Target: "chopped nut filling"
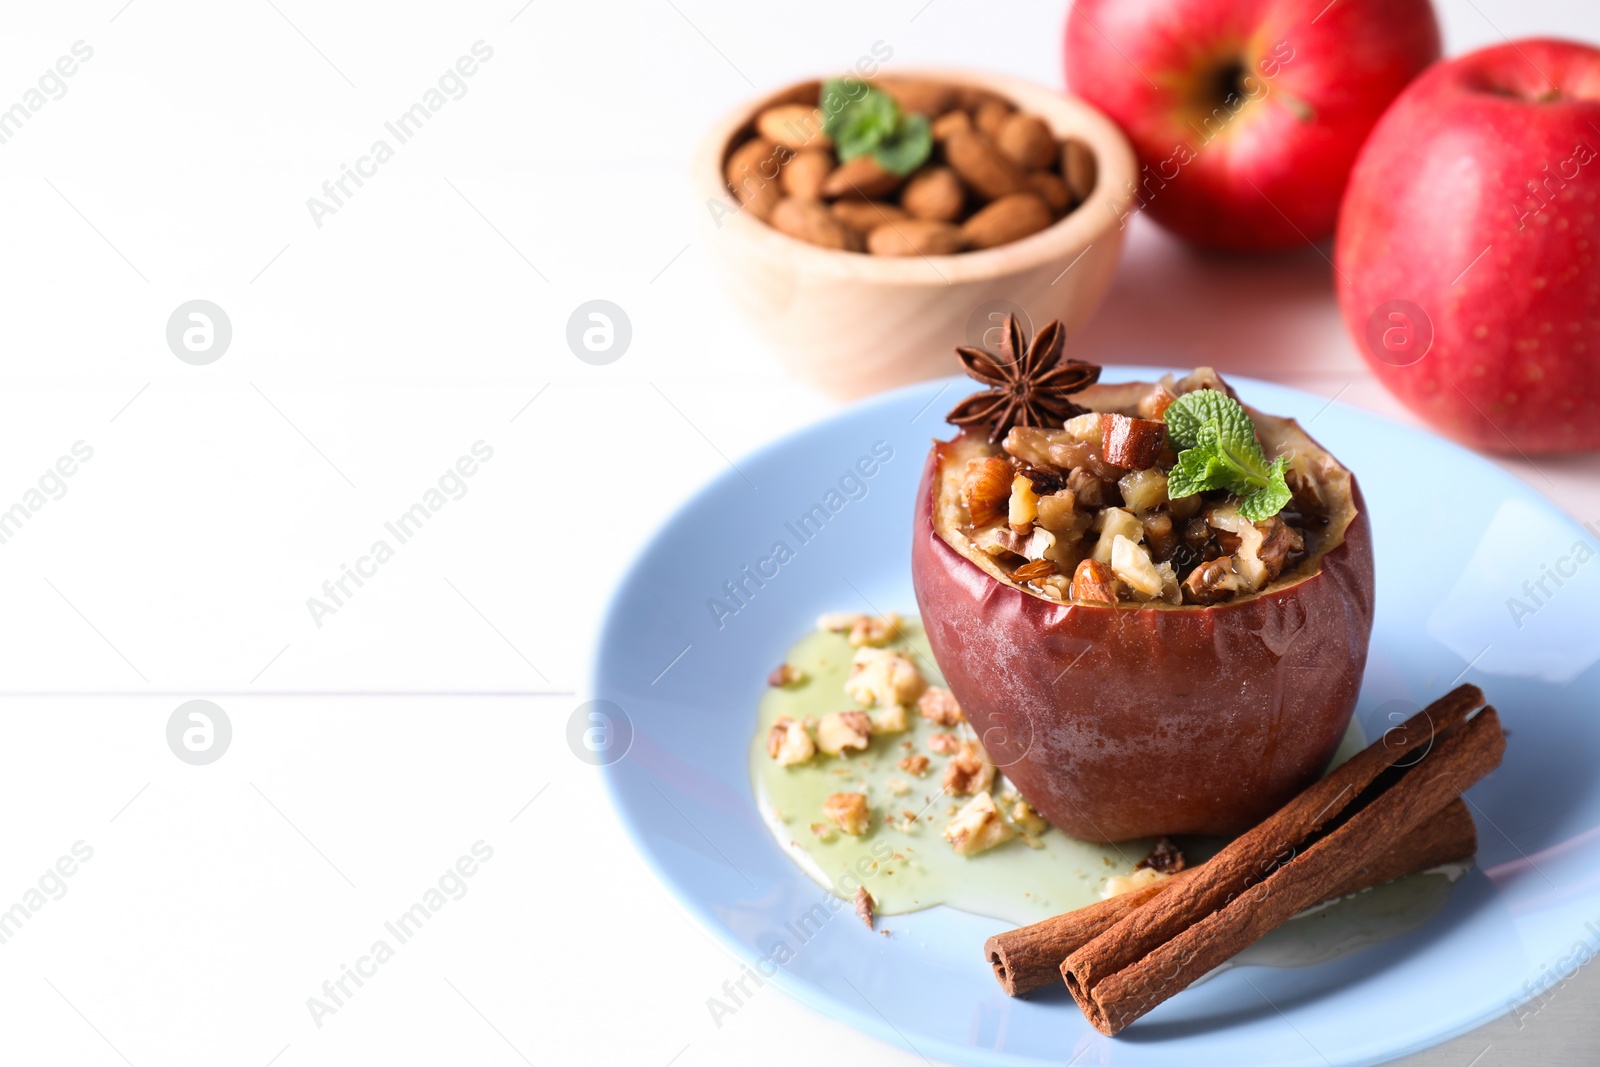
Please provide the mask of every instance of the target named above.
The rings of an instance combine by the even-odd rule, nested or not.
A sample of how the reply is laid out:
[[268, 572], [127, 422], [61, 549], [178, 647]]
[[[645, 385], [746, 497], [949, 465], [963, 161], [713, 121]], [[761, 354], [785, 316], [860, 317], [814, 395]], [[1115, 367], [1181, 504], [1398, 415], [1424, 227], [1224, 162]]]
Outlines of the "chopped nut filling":
[[929, 737], [927, 742], [929, 750], [937, 754], [952, 755], [958, 752], [960, 743], [954, 734], [940, 733]]
[[1173, 402], [1191, 392], [1206, 389], [1234, 395], [1214, 370], [1204, 367], [1181, 379], [1167, 378], [1153, 386], [1101, 386], [1115, 410], [1094, 411], [1067, 419], [1059, 430], [1032, 425], [1012, 425], [998, 448], [979, 438], [957, 450], [941, 496], [941, 534], [986, 569], [1029, 591], [1055, 601], [1105, 604], [1210, 605], [1257, 593], [1283, 578], [1310, 572], [1321, 555], [1335, 546], [1351, 513], [1348, 473], [1289, 421], [1253, 415], [1268, 458], [1286, 457], [1285, 481], [1292, 495], [1287, 506], [1267, 520], [1251, 521], [1239, 513], [1238, 498], [1221, 488], [1173, 499], [1169, 495], [1169, 476], [1179, 459], [1165, 419]]
[[853, 792], [832, 794], [823, 801], [823, 814], [842, 831], [853, 836], [861, 836], [868, 829], [870, 818], [866, 795]]

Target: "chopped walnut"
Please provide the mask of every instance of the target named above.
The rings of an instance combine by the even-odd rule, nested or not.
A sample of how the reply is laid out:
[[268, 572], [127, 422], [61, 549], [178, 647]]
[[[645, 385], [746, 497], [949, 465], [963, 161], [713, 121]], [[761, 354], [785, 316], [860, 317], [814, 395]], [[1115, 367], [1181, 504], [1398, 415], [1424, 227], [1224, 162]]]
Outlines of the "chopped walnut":
[[1234, 568], [1234, 556], [1225, 556], [1206, 562], [1195, 568], [1182, 583], [1184, 600], [1191, 604], [1209, 605], [1227, 600], [1247, 585]]
[[935, 753], [954, 755], [959, 749], [959, 742], [955, 735], [947, 733], [938, 733], [930, 736], [927, 741], [928, 748]]
[[834, 793], [823, 801], [823, 814], [842, 831], [853, 836], [861, 836], [868, 828], [870, 817], [866, 796], [861, 793]]
[[915, 754], [901, 759], [898, 763], [898, 767], [919, 778], [926, 773], [930, 762], [927, 756], [920, 754]]
[[1182, 543], [1174, 528], [1172, 517], [1164, 508], [1144, 514], [1140, 517], [1145, 533], [1145, 542], [1150, 548], [1152, 556], [1159, 560], [1167, 560], [1171, 558], [1178, 547]]
[[1039, 835], [1049, 829], [1049, 825], [1026, 800], [1019, 795], [1010, 799], [1009, 810], [1010, 817], [1026, 834]]
[[1079, 526], [1075, 495], [1068, 488], [1039, 497], [1036, 506], [1036, 524], [1054, 534], [1058, 540], [1066, 540], [1074, 542], [1082, 536], [1083, 528]]
[[858, 622], [867, 618], [864, 614], [856, 612], [829, 612], [818, 617], [817, 624], [817, 629], [828, 632], [849, 632]]
[[1068, 476], [1067, 487], [1074, 495], [1078, 506], [1086, 508], [1099, 508], [1108, 506], [1118, 502], [1114, 483], [1108, 481], [1099, 477], [1086, 467], [1081, 466], [1073, 468]]
[[889, 643], [901, 636], [901, 616], [892, 612], [880, 617], [862, 615], [852, 625], [848, 634], [848, 641], [854, 647], [880, 647]]
[[890, 794], [897, 797], [904, 796], [910, 792], [911, 784], [904, 779], [896, 777], [891, 777], [885, 782], [885, 787]]
[[1290, 555], [1304, 550], [1304, 536], [1275, 515], [1264, 524], [1257, 524], [1258, 528], [1263, 525], [1267, 527], [1262, 545], [1258, 552], [1258, 557], [1266, 569], [1268, 582], [1274, 581], [1283, 571]]
[[924, 717], [941, 726], [954, 726], [965, 720], [960, 706], [953, 695], [946, 689], [931, 686], [922, 695], [917, 704], [918, 711]]
[[855, 914], [863, 921], [870, 931], [874, 928], [874, 910], [875, 902], [865, 886], [858, 886], [854, 899]]
[[852, 710], [825, 714], [819, 721], [816, 730], [816, 746], [827, 755], [837, 756], [847, 749], [864, 749], [868, 746], [872, 730], [871, 721], [865, 712]]
[[768, 683], [770, 687], [784, 687], [796, 685], [804, 681], [806, 676], [803, 670], [789, 663], [783, 663], [769, 674]]
[[1106, 899], [1142, 888], [1167, 879], [1172, 875], [1162, 873], [1152, 868], [1137, 869], [1130, 875], [1111, 876], [1101, 892], [1102, 899]]
[[832, 824], [825, 822], [812, 822], [809, 827], [812, 834], [820, 840], [827, 841], [833, 840], [836, 836], [836, 829]]
[[943, 789], [951, 795], [965, 795], [987, 792], [995, 777], [995, 768], [976, 741], [962, 741], [958, 752], [946, 765], [943, 777]]
[[904, 732], [909, 727], [908, 710], [904, 705], [894, 704], [870, 710], [869, 715], [873, 734], [891, 734]]
[[767, 741], [769, 756], [780, 765], [793, 765], [805, 763], [815, 754], [816, 747], [804, 725], [787, 716], [781, 716], [770, 729]]
[[990, 794], [984, 792], [977, 795], [956, 812], [952, 820], [943, 831], [943, 835], [958, 855], [971, 856], [1015, 838], [1015, 831], [1003, 818]]
[[856, 652], [852, 662], [851, 673], [844, 686], [847, 694], [863, 705], [909, 705], [915, 702], [926, 687], [926, 683], [914, 663], [905, 655], [895, 651], [862, 647]]

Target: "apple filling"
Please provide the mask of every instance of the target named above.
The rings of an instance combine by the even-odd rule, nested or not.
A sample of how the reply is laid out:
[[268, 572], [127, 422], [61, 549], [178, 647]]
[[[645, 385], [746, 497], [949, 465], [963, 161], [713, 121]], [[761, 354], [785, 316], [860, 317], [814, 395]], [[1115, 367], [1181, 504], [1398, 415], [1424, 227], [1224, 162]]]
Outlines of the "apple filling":
[[1179, 458], [1168, 438], [1164, 414], [1178, 397], [1202, 388], [1233, 394], [1213, 369], [1202, 368], [1179, 380], [1169, 374], [1156, 384], [1095, 385], [1073, 398], [1089, 409], [1055, 429], [1013, 426], [997, 447], [975, 432], [966, 432], [942, 448], [935, 525], [941, 537], [987, 573], [1036, 595], [1059, 602], [1172, 606], [1219, 604], [1305, 579], [1317, 571], [1320, 558], [1338, 544], [1355, 513], [1349, 473], [1292, 421], [1249, 411], [1264, 455], [1285, 458], [1284, 480], [1290, 494], [1287, 504], [1267, 518], [1252, 522], [1233, 493], [1220, 488], [1170, 498], [1169, 478]]

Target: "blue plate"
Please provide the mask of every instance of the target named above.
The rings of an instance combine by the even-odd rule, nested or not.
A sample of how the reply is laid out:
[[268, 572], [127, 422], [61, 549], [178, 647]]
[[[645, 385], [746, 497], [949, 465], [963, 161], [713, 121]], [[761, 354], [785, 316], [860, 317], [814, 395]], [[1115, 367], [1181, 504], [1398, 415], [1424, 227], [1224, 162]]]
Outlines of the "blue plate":
[[[754, 454], [701, 491], [665, 525], [617, 588], [595, 653], [590, 696], [609, 702], [627, 753], [605, 771], [620, 818], [663, 882], [730, 949], [806, 1005], [923, 1055], [962, 1064], [1271, 1064], [1275, 1067], [1373, 1064], [1422, 1049], [1487, 1022], [1555, 986], [1600, 948], [1600, 573], [1595, 534], [1482, 458], [1425, 433], [1282, 386], [1234, 378], [1243, 400], [1263, 410], [1294, 417], [1358, 475], [1371, 511], [1378, 567], [1378, 619], [1357, 717], [1375, 737], [1399, 701], [1422, 705], [1464, 678], [1479, 682], [1502, 713], [1510, 738], [1505, 765], [1467, 794], [1482, 838], [1477, 867], [1458, 881], [1442, 913], [1409, 935], [1319, 965], [1295, 969], [1233, 968], [1167, 1002], [1114, 1040], [1093, 1032], [1061, 989], [1014, 1001], [1000, 994], [980, 947], [1003, 923], [941, 907], [892, 919], [893, 938], [872, 935], [845, 910], [814, 912], [826, 896], [773, 842], [754, 805], [746, 754], [767, 671], [824, 610], [915, 609], [908, 564], [913, 496], [931, 437], [948, 435], [941, 415], [972, 385], [961, 378], [915, 386], [860, 404]], [[1106, 368], [1105, 381], [1154, 378], [1152, 368]]]

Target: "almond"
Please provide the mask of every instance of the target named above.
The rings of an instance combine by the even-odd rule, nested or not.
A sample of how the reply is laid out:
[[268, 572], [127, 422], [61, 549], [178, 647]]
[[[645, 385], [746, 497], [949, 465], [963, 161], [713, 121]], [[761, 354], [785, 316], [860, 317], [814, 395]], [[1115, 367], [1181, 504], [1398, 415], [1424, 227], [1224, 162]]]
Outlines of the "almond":
[[840, 250], [853, 250], [855, 246], [853, 235], [820, 202], [787, 198], [779, 201], [771, 212], [770, 221], [774, 228], [790, 236], [822, 247]]
[[948, 83], [922, 79], [900, 78], [880, 78], [870, 84], [890, 95], [903, 111], [930, 116], [942, 115], [956, 105], [960, 90]]
[[1008, 501], [1014, 476], [1011, 464], [999, 456], [991, 456], [980, 460], [969, 461], [964, 480], [962, 491], [973, 525], [982, 526], [1002, 516]]
[[979, 131], [991, 137], [997, 136], [1001, 128], [1014, 111], [1011, 105], [996, 97], [990, 97], [979, 103], [974, 113], [974, 124]]
[[1026, 173], [1008, 157], [1002, 153], [990, 138], [982, 133], [975, 131], [953, 133], [945, 143], [945, 159], [965, 184], [985, 199], [992, 200], [1031, 189]]
[[1079, 563], [1074, 575], [1071, 588], [1072, 599], [1113, 604], [1118, 601], [1114, 585], [1114, 576], [1108, 564], [1092, 559], [1086, 559]]
[[1052, 172], [1044, 171], [1030, 173], [1029, 178], [1033, 190], [1044, 199], [1054, 213], [1058, 215], [1065, 214], [1072, 205], [1072, 195], [1063, 178]]
[[725, 177], [737, 201], [761, 219], [768, 219], [782, 195], [778, 180], [782, 164], [790, 157], [790, 151], [758, 136], [746, 142], [730, 154], [725, 165]]
[[963, 224], [962, 233], [968, 244], [976, 248], [989, 248], [1014, 241], [1044, 229], [1053, 223], [1054, 218], [1047, 204], [1037, 193], [1027, 192], [1001, 197], [980, 210]]
[[1061, 170], [1075, 201], [1080, 203], [1087, 199], [1096, 184], [1097, 166], [1095, 157], [1091, 149], [1081, 141], [1069, 139], [1063, 143], [1061, 158]]
[[942, 115], [931, 123], [931, 132], [936, 141], [942, 142], [955, 132], [962, 131], [971, 131], [973, 127], [971, 117], [965, 110], [953, 110]]
[[1115, 413], [1103, 413], [1102, 418], [1102, 451], [1105, 462], [1134, 471], [1143, 471], [1153, 466], [1157, 456], [1166, 439], [1166, 424], [1162, 422], [1131, 417]]
[[831, 140], [823, 131], [823, 117], [819, 109], [801, 103], [771, 106], [760, 113], [756, 120], [756, 127], [762, 137], [794, 150], [805, 148], [825, 148], [831, 146]]
[[831, 173], [823, 184], [822, 195], [827, 198], [852, 197], [858, 199], [870, 199], [881, 197], [898, 189], [904, 181], [902, 177], [884, 169], [871, 155], [862, 155], [841, 164]]
[[1058, 151], [1056, 142], [1048, 126], [1038, 116], [1022, 113], [1012, 113], [1004, 119], [994, 137], [999, 148], [1017, 164], [1031, 170], [1044, 170], [1050, 168], [1056, 159]]
[[820, 200], [823, 183], [834, 167], [832, 154], [825, 149], [809, 148], [800, 152], [784, 166], [781, 172], [781, 184], [784, 191], [791, 197], [804, 200]]
[[915, 174], [908, 182], [901, 195], [901, 204], [909, 214], [919, 219], [928, 219], [948, 222], [958, 217], [964, 208], [966, 197], [965, 190], [955, 172], [946, 167], [927, 167]]
[[836, 201], [830, 205], [831, 212], [841, 223], [858, 232], [865, 234], [886, 223], [892, 222], [897, 223], [907, 220], [911, 217], [898, 206], [878, 202], [851, 199]]
[[880, 225], [868, 234], [865, 245], [871, 254], [882, 256], [945, 255], [957, 253], [963, 248], [961, 229], [953, 224], [929, 219], [909, 219], [904, 221]]

